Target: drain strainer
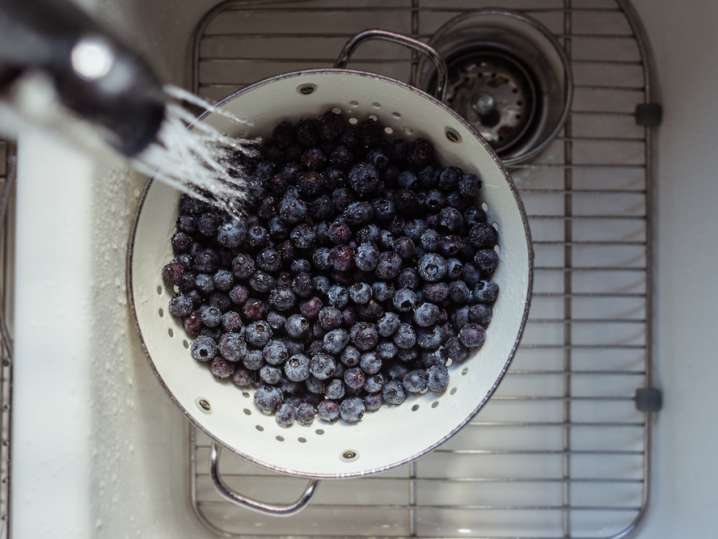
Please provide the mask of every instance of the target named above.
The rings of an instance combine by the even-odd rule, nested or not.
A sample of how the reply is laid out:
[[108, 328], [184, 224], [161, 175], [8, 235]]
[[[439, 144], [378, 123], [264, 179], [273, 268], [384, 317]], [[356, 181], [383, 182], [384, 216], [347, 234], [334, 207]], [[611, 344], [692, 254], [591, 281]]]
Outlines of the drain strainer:
[[[435, 33], [429, 43], [446, 59], [449, 72], [448, 100], [451, 107], [473, 125], [508, 165], [527, 161], [537, 156], [560, 131], [569, 109], [572, 95], [572, 80], [568, 61], [561, 46], [544, 26], [534, 19], [513, 11], [486, 9], [459, 16], [451, 20]], [[423, 62], [420, 66], [420, 82], [423, 88], [432, 88], [434, 76], [433, 66]]]

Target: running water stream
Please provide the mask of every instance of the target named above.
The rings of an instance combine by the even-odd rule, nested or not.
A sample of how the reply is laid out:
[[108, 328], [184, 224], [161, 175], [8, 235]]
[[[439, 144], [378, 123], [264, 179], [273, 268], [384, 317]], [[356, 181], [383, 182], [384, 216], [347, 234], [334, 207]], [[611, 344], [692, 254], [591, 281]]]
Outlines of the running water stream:
[[235, 138], [222, 133], [195, 116], [175, 101], [184, 101], [201, 109], [203, 113], [220, 114], [245, 129], [250, 123], [178, 87], [166, 86], [164, 90], [169, 97], [164, 121], [155, 141], [139, 155], [130, 161], [131, 166], [139, 172], [162, 181], [179, 190], [211, 204], [232, 215], [240, 216], [246, 192], [246, 179], [244, 171], [235, 157], [238, 153], [248, 157], [257, 156], [258, 139]]

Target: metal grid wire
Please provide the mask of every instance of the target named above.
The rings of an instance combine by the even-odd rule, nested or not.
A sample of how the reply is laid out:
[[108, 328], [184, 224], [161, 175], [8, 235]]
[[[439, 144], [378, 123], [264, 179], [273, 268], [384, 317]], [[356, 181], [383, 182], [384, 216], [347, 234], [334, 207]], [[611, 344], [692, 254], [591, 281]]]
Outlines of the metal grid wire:
[[[616, 538], [631, 535], [644, 513], [648, 498], [650, 474], [650, 417], [636, 410], [635, 389], [651, 385], [650, 286], [651, 181], [652, 165], [650, 129], [636, 124], [635, 106], [651, 101], [650, 68], [644, 36], [631, 6], [624, 0], [516, 0], [503, 2], [470, 0], [312, 0], [301, 2], [224, 2], [206, 15], [196, 29], [191, 69], [194, 90], [212, 101], [263, 77], [302, 68], [330, 66], [344, 41], [364, 27], [381, 27], [426, 39], [451, 16], [494, 5], [521, 10], [545, 24], [563, 44], [570, 59], [575, 82], [575, 97], [562, 135], [535, 161], [512, 170], [529, 214], [536, 252], [535, 294], [530, 318], [521, 348], [502, 386], [481, 414], [451, 441], [417, 462], [374, 477], [323, 483], [308, 508], [294, 518], [280, 519], [253, 514], [222, 501], [209, 480], [209, 440], [192, 428], [190, 435], [191, 502], [199, 518], [217, 534], [231, 536], [396, 536], [513, 538]], [[244, 493], [275, 502], [289, 501], [300, 492], [304, 481], [275, 474], [226, 454], [222, 469], [228, 483]], [[377, 42], [361, 49], [351, 66], [409, 81], [416, 72], [416, 57]]]
[[12, 227], [13, 217], [12, 198], [15, 182], [15, 147], [7, 142], [0, 140], [0, 219], [2, 223], [0, 231], [0, 538], [8, 537], [9, 522], [10, 445], [10, 411], [12, 380], [12, 342], [11, 333], [12, 321], [11, 317], [12, 293], [12, 262], [13, 239]]

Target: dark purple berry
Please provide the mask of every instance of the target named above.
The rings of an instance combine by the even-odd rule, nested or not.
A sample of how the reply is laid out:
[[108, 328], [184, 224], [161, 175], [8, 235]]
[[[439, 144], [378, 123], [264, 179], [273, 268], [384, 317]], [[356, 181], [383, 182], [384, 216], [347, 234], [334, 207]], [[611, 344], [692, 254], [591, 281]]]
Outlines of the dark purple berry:
[[406, 398], [406, 393], [400, 380], [391, 380], [384, 385], [382, 392], [382, 396], [385, 403], [391, 405], [399, 405], [403, 403]]
[[274, 414], [277, 409], [281, 404], [283, 400], [282, 390], [277, 387], [266, 385], [261, 385], [256, 391], [254, 397], [255, 406], [264, 414], [269, 415]]
[[339, 407], [340, 417], [346, 422], [351, 424], [360, 422], [366, 410], [364, 402], [361, 398], [355, 397], [347, 398], [342, 401]]
[[215, 340], [207, 336], [199, 336], [192, 342], [191, 349], [191, 355], [196, 361], [203, 362], [210, 362], [217, 356], [217, 346]]
[[170, 299], [168, 306], [168, 310], [173, 317], [183, 318], [188, 316], [192, 313], [194, 306], [191, 298], [186, 295], [179, 295]]
[[458, 337], [461, 344], [467, 348], [473, 349], [482, 347], [485, 341], [486, 334], [484, 328], [478, 324], [474, 323], [470, 323], [463, 326], [459, 332]]
[[481, 280], [475, 287], [471, 295], [474, 302], [492, 304], [496, 301], [499, 293], [499, 285], [492, 281]]

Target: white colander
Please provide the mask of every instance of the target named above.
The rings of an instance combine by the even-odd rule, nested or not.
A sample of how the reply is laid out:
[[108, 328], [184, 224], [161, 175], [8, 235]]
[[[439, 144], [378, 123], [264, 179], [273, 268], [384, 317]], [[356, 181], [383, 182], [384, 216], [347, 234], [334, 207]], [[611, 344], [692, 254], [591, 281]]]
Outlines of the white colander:
[[[483, 180], [482, 195], [490, 220], [499, 231], [500, 264], [494, 278], [501, 288], [483, 348], [462, 364], [450, 367], [450, 386], [443, 395], [426, 394], [406, 401], [402, 406], [381, 408], [356, 425], [315, 423], [310, 427], [296, 425], [287, 429], [278, 426], [273, 417], [260, 414], [253, 404], [253, 391], [242, 391], [230, 383], [218, 383], [205, 366], [191, 360], [184, 330], [166, 311], [171, 292], [162, 285], [161, 269], [172, 257], [170, 242], [177, 216], [179, 192], [159, 182], [149, 182], [137, 215], [128, 251], [128, 288], [140, 335], [154, 370], [170, 395], [192, 422], [216, 442], [247, 459], [278, 472], [315, 479], [364, 476], [407, 463], [445, 442], [474, 417], [493, 393], [508, 368], [519, 341], [527, 317], [532, 281], [532, 254], [526, 217], [515, 188], [496, 156], [467, 123], [440, 101], [405, 83], [370, 73], [336, 68], [293, 72], [261, 81], [223, 100], [221, 107], [254, 123], [252, 135], [267, 136], [279, 121], [314, 116], [336, 106], [355, 119], [377, 116], [389, 133], [411, 138], [420, 136], [432, 141], [442, 161], [478, 174]], [[228, 490], [218, 471], [218, 446], [212, 452], [213, 478], [223, 497], [256, 510], [277, 514], [292, 514], [305, 505], [314, 490], [314, 480], [299, 501], [288, 506], [273, 506], [249, 500]], [[377, 30], [364, 32], [348, 43], [338, 64], [343, 66], [356, 45], [367, 37], [395, 41], [435, 56], [432, 50], [418, 41]], [[221, 115], [210, 114], [203, 119], [228, 135], [237, 127]]]

